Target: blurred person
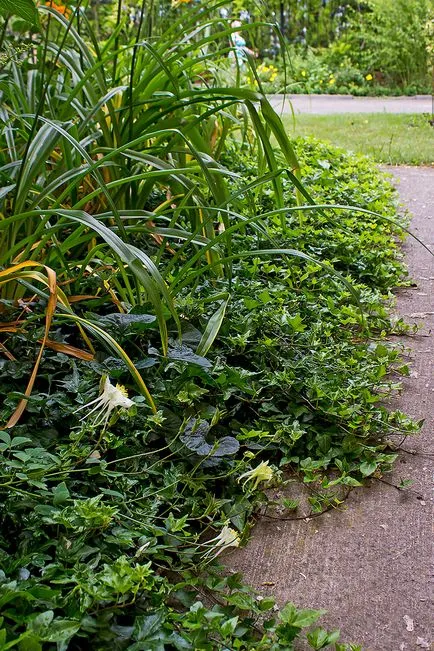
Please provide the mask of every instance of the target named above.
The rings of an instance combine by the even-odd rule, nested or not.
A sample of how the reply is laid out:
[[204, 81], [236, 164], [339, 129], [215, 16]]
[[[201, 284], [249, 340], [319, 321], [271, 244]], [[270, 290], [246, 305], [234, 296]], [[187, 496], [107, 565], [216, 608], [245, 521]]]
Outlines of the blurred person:
[[[230, 37], [233, 48], [229, 54], [229, 57], [236, 63], [240, 66], [242, 66], [246, 60], [248, 54], [255, 58], [256, 54], [252, 49], [247, 47], [246, 41], [244, 37], [240, 31], [234, 31]], [[231, 23], [231, 28], [240, 28], [243, 24], [238, 20], [236, 20]]]

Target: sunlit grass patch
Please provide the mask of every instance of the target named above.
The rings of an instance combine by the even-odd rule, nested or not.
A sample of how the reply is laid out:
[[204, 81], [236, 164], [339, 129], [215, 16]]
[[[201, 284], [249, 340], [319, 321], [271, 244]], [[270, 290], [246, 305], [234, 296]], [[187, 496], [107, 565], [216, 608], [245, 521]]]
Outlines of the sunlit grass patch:
[[[295, 134], [300, 135], [311, 135], [351, 151], [372, 156], [376, 161], [387, 164], [412, 165], [434, 164], [434, 129], [429, 122], [430, 117], [425, 114], [337, 114], [333, 115], [297, 115], [295, 121]], [[294, 122], [292, 116], [283, 116], [284, 122], [290, 131], [294, 132]]]

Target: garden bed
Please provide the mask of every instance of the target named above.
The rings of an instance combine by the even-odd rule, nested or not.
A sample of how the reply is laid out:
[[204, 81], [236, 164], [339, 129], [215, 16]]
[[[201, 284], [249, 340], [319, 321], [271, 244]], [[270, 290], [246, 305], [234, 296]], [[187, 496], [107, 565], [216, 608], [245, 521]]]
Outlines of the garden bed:
[[[144, 41], [141, 21], [134, 36], [121, 24], [101, 42], [99, 29], [72, 8], [33, 7], [31, 48], [25, 48], [1, 71], [0, 194], [0, 391], [2, 395], [0, 445], [0, 594], [1, 612], [0, 645], [22, 651], [194, 649], [288, 649], [322, 613], [289, 605], [277, 611], [272, 598], [258, 599], [239, 576], [223, 577], [219, 562], [224, 551], [247, 542], [255, 512], [267, 502], [267, 487], [284, 487], [289, 475], [314, 488], [308, 502], [313, 515], [339, 505], [342, 493], [390, 470], [396, 456], [387, 446], [389, 432], [412, 433], [418, 426], [399, 411], [388, 412], [383, 405], [408, 369], [385, 339], [391, 332], [406, 332], [405, 323], [389, 318], [394, 288], [407, 282], [399, 242], [405, 227], [392, 186], [371, 161], [306, 138], [293, 142], [263, 93], [221, 84], [221, 43], [228, 43], [233, 29], [218, 16], [212, 3], [182, 12], [175, 3], [167, 29]], [[308, 644], [317, 649], [336, 642], [338, 633], [315, 629], [308, 632]], [[299, 504], [288, 499], [277, 506], [295, 514]]]
[[[384, 342], [385, 335], [403, 326], [391, 324], [385, 301], [405, 277], [396, 237], [401, 230], [379, 216], [395, 217], [395, 192], [370, 161], [313, 141], [299, 140], [297, 146], [305, 187], [319, 204], [356, 205], [375, 214], [345, 209], [297, 210], [291, 185], [285, 190], [287, 210], [273, 215], [273, 194], [264, 190], [256, 197], [245, 195], [252, 211], [263, 213], [260, 232], [247, 229], [234, 239], [232, 277], [203, 281], [177, 294], [176, 305], [182, 316], [183, 344], [174, 330], [168, 354], [160, 355], [155, 319], [136, 308], [126, 314], [88, 298], [86, 317], [112, 335], [142, 372], [158, 410], [152, 415], [130, 381], [128, 367], [98, 346], [93, 360], [81, 360], [56, 350], [46, 350], [25, 416], [9, 435], [2, 432], [2, 554], [5, 631], [49, 648], [51, 640], [78, 650], [87, 638], [94, 648], [158, 648], [157, 641], [179, 648], [214, 648], [213, 643], [268, 649], [272, 639], [287, 650], [290, 638], [317, 617], [313, 611], [298, 617], [296, 610], [285, 610], [277, 628], [268, 622], [265, 637], [249, 624], [252, 611], [270, 612], [273, 600], [256, 601], [235, 578], [214, 578], [208, 564], [223, 550], [246, 540], [251, 516], [267, 497], [260, 490], [271, 483], [282, 486], [288, 471], [316, 487], [309, 500], [313, 514], [339, 503], [341, 487], [359, 486], [364, 477], [386, 471], [396, 456], [387, 451], [384, 441], [390, 431], [412, 432], [413, 424], [400, 413], [389, 413], [379, 402], [397, 386], [397, 353]], [[2, 421], [9, 417], [31, 371], [39, 328], [27, 328], [12, 335], [14, 359], [1, 360]], [[104, 429], [89, 413], [102, 376], [126, 386], [131, 400]], [[61, 346], [78, 344], [71, 328], [58, 324], [50, 338]], [[280, 253], [259, 254], [271, 237], [276, 249], [296, 249], [322, 264]], [[252, 173], [248, 155], [237, 156], [244, 184]], [[36, 325], [45, 302], [25, 303]], [[205, 357], [204, 335], [218, 324], [218, 333]], [[296, 514], [298, 504], [285, 498], [279, 508]], [[359, 295], [358, 301], [331, 269], [338, 271]], [[23, 310], [8, 309], [9, 320], [18, 321]], [[224, 606], [211, 606], [216, 594]], [[235, 152], [228, 153], [234, 169]], [[285, 629], [286, 616], [293, 626]]]

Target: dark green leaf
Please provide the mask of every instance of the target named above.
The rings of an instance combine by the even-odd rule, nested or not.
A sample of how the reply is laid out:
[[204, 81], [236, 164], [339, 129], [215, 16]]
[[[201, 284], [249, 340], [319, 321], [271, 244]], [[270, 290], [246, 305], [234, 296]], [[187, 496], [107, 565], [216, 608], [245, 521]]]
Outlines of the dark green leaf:
[[39, 16], [35, 4], [33, 0], [0, 0], [0, 12], [4, 15], [16, 15], [35, 26], [39, 26]]

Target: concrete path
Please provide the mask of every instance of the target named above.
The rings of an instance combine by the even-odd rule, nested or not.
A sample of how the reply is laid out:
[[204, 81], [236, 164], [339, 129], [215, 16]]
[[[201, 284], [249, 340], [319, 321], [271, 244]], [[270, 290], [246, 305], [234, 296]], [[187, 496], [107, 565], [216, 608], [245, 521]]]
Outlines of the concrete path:
[[[328, 609], [323, 621], [330, 628], [341, 628], [342, 640], [362, 643], [364, 651], [417, 651], [434, 648], [434, 629], [433, 588], [432, 499], [434, 459], [434, 259], [410, 237], [405, 248], [411, 275], [418, 287], [399, 291], [397, 311], [423, 328], [418, 335], [404, 340], [405, 345], [411, 347], [411, 377], [405, 380], [402, 394], [393, 406], [425, 422], [422, 435], [406, 440], [404, 447], [414, 453], [402, 453], [393, 474], [387, 476], [387, 481], [413, 480], [412, 491], [402, 492], [374, 480], [371, 487], [352, 492], [344, 512], [332, 512], [315, 519], [296, 521], [260, 520], [253, 532], [253, 538], [245, 549], [236, 551], [226, 560], [231, 568], [244, 573], [245, 579], [264, 594], [274, 595], [280, 604], [290, 600], [301, 606]], [[389, 168], [399, 185], [402, 200], [414, 214], [411, 229], [434, 250], [434, 168]]]
[[433, 105], [431, 96], [399, 97], [355, 97], [347, 95], [286, 95], [274, 95], [269, 97], [273, 106], [277, 112], [292, 113], [291, 104], [295, 113], [322, 114], [361, 113], [431, 113]]

